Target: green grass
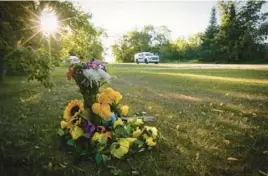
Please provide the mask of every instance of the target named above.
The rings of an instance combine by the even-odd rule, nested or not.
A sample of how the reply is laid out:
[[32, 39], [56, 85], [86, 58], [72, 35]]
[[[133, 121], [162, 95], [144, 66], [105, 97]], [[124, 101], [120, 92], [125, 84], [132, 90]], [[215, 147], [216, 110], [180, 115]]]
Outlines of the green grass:
[[[110, 73], [117, 77], [110, 86], [124, 94], [122, 103], [130, 105], [132, 114], [137, 111], [145, 111], [157, 118], [154, 124], [160, 130], [160, 138], [157, 146], [154, 150], [130, 156], [123, 160], [114, 160], [109, 165], [117, 168], [112, 170], [129, 176], [133, 170], [138, 171], [140, 175], [222, 175], [226, 176], [235, 175], [257, 175], [268, 172], [268, 70], [176, 70], [154, 65], [148, 66], [144, 65], [124, 64], [118, 65], [109, 65]], [[66, 69], [60, 67], [54, 74], [53, 78], [56, 85], [50, 90], [44, 88], [36, 82], [28, 82], [22, 77], [9, 77], [0, 88], [0, 141], [1, 145], [0, 156], [0, 175], [108, 175], [109, 171], [98, 168], [93, 160], [78, 161], [74, 159], [72, 155], [66, 152], [61, 147], [56, 132], [63, 113], [64, 108], [68, 101], [75, 98], [82, 98], [74, 82], [66, 79], [65, 75]], [[228, 161], [229, 157], [237, 158], [237, 161]]]

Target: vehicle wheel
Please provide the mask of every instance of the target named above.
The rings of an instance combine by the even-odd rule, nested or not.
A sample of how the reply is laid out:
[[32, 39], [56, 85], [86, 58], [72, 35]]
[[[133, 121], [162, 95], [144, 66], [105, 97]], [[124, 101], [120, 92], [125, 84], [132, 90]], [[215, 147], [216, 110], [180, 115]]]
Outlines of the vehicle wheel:
[[148, 60], [146, 58], [145, 63], [148, 64]]
[[139, 62], [140, 61], [136, 60], [136, 63], [139, 64]]
[[158, 64], [158, 62], [155, 62], [155, 64]]

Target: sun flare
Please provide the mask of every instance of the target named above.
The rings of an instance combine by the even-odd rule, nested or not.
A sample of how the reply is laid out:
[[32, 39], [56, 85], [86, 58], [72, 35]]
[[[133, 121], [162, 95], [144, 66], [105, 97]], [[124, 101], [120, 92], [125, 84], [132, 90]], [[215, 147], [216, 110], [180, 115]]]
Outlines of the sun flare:
[[40, 18], [40, 27], [42, 32], [46, 35], [55, 34], [53, 33], [57, 32], [57, 30], [59, 26], [58, 21], [58, 19], [54, 11], [48, 8], [45, 8], [42, 12]]

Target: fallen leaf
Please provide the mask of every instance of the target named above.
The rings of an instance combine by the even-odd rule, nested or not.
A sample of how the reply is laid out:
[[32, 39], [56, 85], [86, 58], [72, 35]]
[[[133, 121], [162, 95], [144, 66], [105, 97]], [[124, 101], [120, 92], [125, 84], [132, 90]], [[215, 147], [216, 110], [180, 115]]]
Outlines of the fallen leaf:
[[260, 170], [259, 169], [259, 173], [265, 176], [268, 176], [268, 174]]
[[230, 141], [229, 140], [225, 140], [224, 138], [223, 143], [225, 143], [227, 145], [231, 144], [230, 143]]
[[139, 172], [137, 171], [132, 171], [132, 175], [139, 175]]
[[48, 164], [48, 168], [51, 169], [52, 169], [53, 165], [50, 161]]
[[180, 127], [180, 125], [177, 125], [176, 127], [177, 131]]
[[217, 109], [212, 109], [212, 111], [217, 112], [223, 113], [225, 111]]
[[60, 163], [59, 165], [63, 168], [64, 168], [68, 167], [65, 165]]
[[146, 149], [142, 148], [137, 152], [141, 152], [146, 151], [144, 150]]
[[198, 160], [200, 155], [199, 150], [196, 154], [196, 156], [195, 160]]
[[230, 161], [238, 161], [238, 159], [233, 157], [228, 157], [227, 160]]

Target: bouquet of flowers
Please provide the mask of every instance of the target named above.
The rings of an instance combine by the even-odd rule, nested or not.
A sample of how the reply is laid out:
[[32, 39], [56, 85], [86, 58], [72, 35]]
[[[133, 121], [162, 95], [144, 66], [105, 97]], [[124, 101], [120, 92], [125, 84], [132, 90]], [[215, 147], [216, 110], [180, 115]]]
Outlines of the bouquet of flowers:
[[111, 77], [106, 71], [106, 67], [98, 60], [93, 60], [91, 61], [79, 64], [71, 65], [67, 74], [69, 80], [74, 79], [79, 88], [84, 100], [73, 100], [69, 102], [64, 111], [63, 119], [60, 123], [61, 127], [58, 132], [65, 144], [74, 148], [76, 153], [80, 155], [95, 155], [96, 162], [99, 164], [105, 163], [105, 161], [114, 157], [119, 159], [123, 158], [126, 154], [131, 153], [144, 151], [155, 146], [158, 134], [158, 130], [154, 127], [147, 126], [145, 125], [142, 117], [127, 117], [129, 109], [128, 105], [121, 105], [120, 102], [122, 95], [118, 92], [111, 88], [106, 88], [101, 90], [102, 85], [110, 81]]

